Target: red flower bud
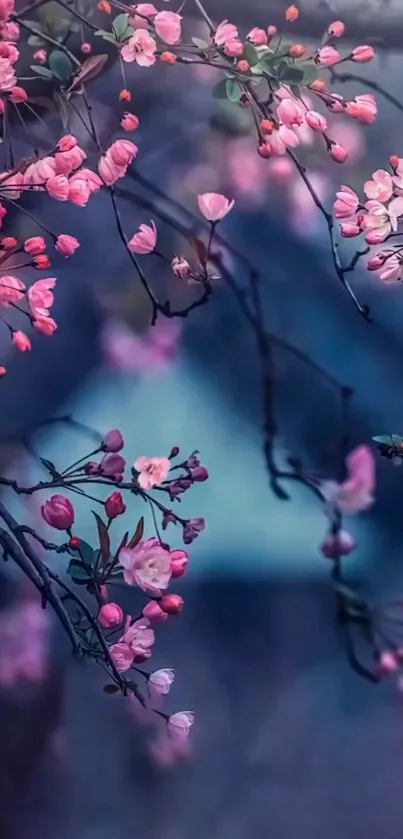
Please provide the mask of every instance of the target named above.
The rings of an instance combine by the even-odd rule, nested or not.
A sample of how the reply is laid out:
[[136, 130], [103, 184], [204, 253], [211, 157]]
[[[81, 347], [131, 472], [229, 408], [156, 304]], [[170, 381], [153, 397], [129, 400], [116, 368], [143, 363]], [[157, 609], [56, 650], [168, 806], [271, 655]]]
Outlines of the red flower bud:
[[70, 537], [70, 538], [68, 543], [71, 548], [76, 550], [77, 549], [80, 547], [80, 540], [78, 537], [74, 536]]
[[184, 604], [183, 598], [178, 595], [174, 594], [165, 594], [158, 602], [160, 609], [164, 612], [169, 615], [173, 615], [177, 614], [182, 611]]
[[119, 491], [115, 491], [106, 499], [105, 503], [105, 507], [106, 513], [109, 519], [113, 519], [118, 516], [125, 512], [126, 508], [122, 495]]

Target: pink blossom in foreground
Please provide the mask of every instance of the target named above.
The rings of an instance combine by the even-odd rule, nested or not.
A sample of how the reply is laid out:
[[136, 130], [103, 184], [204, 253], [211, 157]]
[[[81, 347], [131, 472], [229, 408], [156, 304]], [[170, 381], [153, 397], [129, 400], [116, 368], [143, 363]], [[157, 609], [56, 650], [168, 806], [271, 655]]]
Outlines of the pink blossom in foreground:
[[28, 298], [32, 314], [35, 318], [38, 316], [47, 317], [49, 314], [49, 308], [53, 305], [54, 297], [52, 291], [56, 282], [56, 278], [47, 278], [35, 282], [28, 290]]
[[76, 143], [72, 148], [57, 152], [54, 157], [55, 163], [55, 170], [56, 174], [64, 174], [69, 175], [81, 165], [87, 156], [84, 150]]
[[229, 42], [234, 41], [238, 39], [238, 30], [236, 26], [230, 23], [226, 19], [219, 24], [213, 37], [214, 41], [217, 46], [222, 46]]
[[132, 253], [143, 254], [143, 255], [151, 253], [155, 250], [157, 239], [157, 230], [154, 221], [151, 220], [150, 225], [142, 224], [140, 225], [138, 230], [128, 242], [128, 248]]
[[175, 672], [171, 669], [162, 669], [152, 672], [148, 679], [148, 687], [151, 694], [158, 696], [164, 696], [168, 694], [175, 678]]
[[31, 350], [31, 343], [28, 337], [25, 333], [20, 330], [12, 332], [12, 339], [13, 343], [19, 351], [24, 352]]
[[295, 99], [289, 97], [282, 99], [276, 110], [278, 119], [285, 125], [290, 127], [294, 125], [302, 125], [304, 121], [304, 110], [301, 104]]
[[134, 652], [128, 644], [123, 642], [119, 642], [109, 647], [109, 653], [118, 672], [124, 672], [130, 668], [134, 661]]
[[339, 53], [334, 47], [329, 46], [325, 46], [318, 51], [316, 59], [319, 64], [326, 66], [331, 66], [337, 63], [342, 59]]
[[349, 187], [343, 184], [340, 189], [336, 194], [336, 200], [333, 205], [333, 211], [336, 218], [349, 218], [357, 212], [359, 204], [359, 199], [355, 192]]
[[398, 197], [391, 200], [387, 209], [380, 201], [370, 200], [365, 204], [367, 212], [362, 221], [362, 228], [365, 232], [365, 239], [368, 244], [377, 244], [385, 240], [391, 232], [396, 232], [398, 225], [398, 221], [403, 215], [403, 197]]
[[152, 3], [136, 3], [130, 10], [129, 25], [136, 29], [137, 28], [146, 29], [149, 25], [147, 18], [154, 18], [158, 11]]
[[367, 180], [364, 184], [364, 191], [367, 198], [381, 202], [386, 202], [391, 198], [393, 191], [393, 182], [392, 177], [386, 170], [379, 169], [374, 172], [371, 180]]
[[171, 465], [169, 459], [165, 457], [152, 457], [140, 456], [134, 463], [134, 468], [139, 472], [138, 479], [137, 478], [139, 486], [143, 489], [149, 489], [163, 482], [167, 477]]
[[217, 193], [205, 193], [197, 196], [198, 207], [202, 215], [208, 220], [215, 223], [224, 218], [230, 211], [234, 205], [235, 201], [227, 199], [224, 195]]
[[332, 482], [323, 483], [322, 490], [324, 495], [329, 503], [345, 514], [354, 514], [368, 509], [374, 502], [373, 494], [375, 486], [375, 467], [373, 454], [367, 446], [363, 445], [353, 450], [346, 459], [347, 477], [343, 483], [339, 484]]
[[403, 270], [402, 255], [398, 256], [395, 254], [391, 254], [383, 263], [379, 271], [379, 275], [381, 280], [386, 283], [391, 283], [401, 281], [403, 277]]
[[121, 49], [121, 55], [124, 61], [129, 62], [135, 61], [140, 67], [148, 67], [153, 65], [156, 61], [155, 52], [157, 48], [157, 44], [146, 29], [138, 28], [134, 33], [129, 40]]
[[146, 659], [150, 657], [151, 653], [151, 649], [155, 640], [155, 635], [153, 630], [150, 626], [150, 621], [146, 618], [142, 617], [125, 628], [125, 632], [120, 639], [120, 642], [126, 644], [131, 650], [134, 655], [134, 660], [141, 659]]
[[171, 576], [171, 559], [169, 550], [163, 548], [158, 539], [153, 537], [145, 541], [141, 541], [133, 548], [122, 548], [119, 553], [119, 562], [123, 569], [123, 574], [125, 582], [130, 585], [137, 585], [145, 591], [156, 596], [168, 587]]
[[355, 62], [360, 62], [362, 63], [371, 61], [375, 55], [375, 51], [373, 47], [368, 45], [362, 45], [357, 47], [351, 52], [350, 59]]
[[157, 13], [153, 21], [154, 26], [157, 34], [160, 38], [170, 45], [176, 44], [181, 38], [181, 23], [182, 17], [175, 12], [169, 11], [162, 11]]
[[62, 256], [66, 258], [74, 254], [74, 253], [80, 245], [79, 241], [74, 237], [68, 234], [59, 234], [56, 239], [55, 248], [58, 253]]
[[267, 44], [268, 40], [267, 34], [266, 34], [265, 30], [257, 27], [255, 27], [247, 34], [247, 40], [251, 42], [255, 46], [262, 46]]
[[163, 611], [155, 600], [151, 600], [143, 607], [142, 614], [146, 618], [155, 623], [160, 623], [165, 622], [168, 618], [168, 614]]
[[356, 119], [360, 122], [367, 124], [374, 122], [377, 114], [377, 104], [375, 98], [372, 94], [361, 94], [363, 95], [358, 95], [352, 100], [346, 103], [345, 110], [348, 115]]
[[69, 499], [59, 493], [52, 496], [42, 504], [41, 509], [42, 516], [48, 525], [60, 530], [67, 530], [71, 528], [74, 522], [74, 509]]
[[100, 625], [104, 628], [112, 628], [120, 625], [123, 621], [123, 612], [120, 606], [115, 603], [111, 602], [103, 605], [100, 610], [98, 614], [98, 618]]
[[19, 278], [9, 275], [4, 275], [0, 277], [0, 306], [7, 307], [12, 303], [18, 303], [23, 297], [25, 290], [25, 285]]
[[25, 252], [34, 255], [38, 254], [46, 250], [46, 243], [43, 237], [39, 236], [34, 236], [36, 237], [31, 237], [25, 240], [23, 247]]

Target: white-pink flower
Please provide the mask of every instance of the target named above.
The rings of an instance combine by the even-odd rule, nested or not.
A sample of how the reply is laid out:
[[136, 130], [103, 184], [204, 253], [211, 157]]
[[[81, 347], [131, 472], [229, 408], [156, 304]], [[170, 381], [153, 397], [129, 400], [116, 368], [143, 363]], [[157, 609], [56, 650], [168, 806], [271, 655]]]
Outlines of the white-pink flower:
[[169, 459], [165, 457], [152, 457], [140, 456], [134, 463], [134, 467], [139, 474], [138, 479], [139, 486], [143, 489], [149, 489], [165, 480], [168, 474], [171, 465]]
[[368, 199], [375, 200], [382, 202], [388, 201], [391, 198], [393, 190], [393, 181], [391, 176], [386, 170], [379, 169], [374, 172], [371, 180], [366, 181], [364, 184], [364, 192]]
[[167, 725], [168, 734], [173, 737], [184, 738], [188, 737], [192, 726], [194, 722], [194, 713], [190, 711], [179, 711], [170, 716]]
[[359, 205], [359, 199], [355, 192], [349, 187], [345, 185], [342, 185], [339, 192], [336, 193], [336, 200], [333, 205], [333, 211], [336, 218], [348, 218], [356, 213]]
[[157, 46], [155, 41], [146, 29], [138, 28], [134, 33], [126, 44], [121, 48], [121, 55], [124, 61], [129, 62], [135, 61], [139, 66], [148, 67], [154, 64], [156, 60], [155, 53]]
[[173, 669], [160, 669], [153, 672], [149, 677], [148, 682], [148, 686], [151, 693], [158, 696], [168, 694], [175, 677], [175, 673]]
[[134, 655], [135, 659], [139, 657], [143, 659], [151, 657], [151, 649], [155, 640], [155, 633], [151, 627], [150, 622], [147, 618], [142, 617], [127, 627], [124, 633], [120, 639], [120, 643], [126, 644], [130, 648]]
[[235, 201], [227, 199], [224, 195], [216, 193], [205, 193], [197, 196], [198, 207], [202, 215], [208, 220], [212, 222], [218, 222], [228, 214], [234, 205]]
[[365, 233], [365, 239], [368, 244], [377, 244], [383, 242], [388, 237], [391, 232], [396, 232], [399, 220], [403, 215], [403, 197], [398, 197], [389, 202], [387, 209], [380, 201], [370, 200], [365, 205], [368, 212], [363, 218], [362, 223], [362, 228]]
[[386, 283], [391, 283], [401, 281], [403, 274], [402, 258], [394, 254], [386, 259], [378, 272], [381, 280]]
[[171, 560], [170, 551], [163, 547], [157, 538], [153, 537], [145, 541], [141, 541], [133, 548], [122, 548], [119, 553], [119, 563], [122, 567], [124, 580], [129, 585], [137, 585], [149, 593], [158, 595], [168, 587], [171, 577]]
[[302, 125], [304, 121], [304, 110], [301, 104], [296, 100], [290, 97], [285, 97], [284, 96], [277, 107], [277, 117], [285, 126]]
[[175, 44], [180, 40], [181, 34], [181, 23], [182, 17], [177, 13], [170, 11], [162, 11], [157, 13], [153, 21], [157, 35], [168, 44], [171, 45]]
[[345, 514], [353, 514], [368, 509], [374, 502], [373, 494], [375, 486], [375, 468], [373, 454], [367, 446], [361, 445], [352, 451], [346, 460], [347, 472], [347, 478], [343, 483], [339, 484], [335, 482], [325, 482], [322, 486], [322, 491], [327, 501], [331, 506], [335, 506], [339, 511]]
[[143, 255], [151, 253], [155, 250], [157, 239], [157, 231], [155, 223], [151, 220], [150, 225], [142, 224], [140, 225], [138, 231], [133, 236], [128, 243], [128, 248], [132, 253], [143, 254]]
[[226, 19], [218, 25], [214, 37], [214, 41], [217, 46], [222, 46], [229, 42], [233, 41], [238, 39], [238, 30], [236, 26], [230, 23]]

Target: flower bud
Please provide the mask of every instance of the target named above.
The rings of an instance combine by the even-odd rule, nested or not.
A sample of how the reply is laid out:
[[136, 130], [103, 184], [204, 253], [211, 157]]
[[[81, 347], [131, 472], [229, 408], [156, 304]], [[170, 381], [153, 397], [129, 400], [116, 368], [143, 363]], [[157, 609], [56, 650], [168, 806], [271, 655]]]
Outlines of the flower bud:
[[31, 350], [31, 343], [28, 337], [22, 331], [18, 330], [13, 332], [12, 337], [13, 344], [22, 352], [25, 352]]
[[171, 268], [174, 276], [180, 279], [187, 279], [190, 274], [190, 265], [188, 261], [184, 257], [178, 256], [174, 256], [171, 263]]
[[18, 244], [17, 240], [13, 237], [9, 236], [10, 237], [4, 237], [1, 241], [1, 247], [7, 250], [14, 249]]
[[188, 564], [188, 555], [186, 551], [182, 550], [175, 550], [170, 553], [171, 570], [171, 574], [172, 578], [178, 578], [184, 575]]
[[355, 62], [364, 63], [371, 61], [375, 56], [375, 52], [373, 47], [368, 45], [362, 45], [357, 47], [351, 52], [350, 59]]
[[371, 271], [374, 271], [380, 269], [384, 264], [385, 260], [387, 257], [380, 254], [376, 254], [376, 255], [370, 258], [367, 263], [367, 269]]
[[329, 35], [337, 38], [343, 35], [345, 30], [345, 26], [342, 21], [336, 20], [331, 23], [328, 28], [328, 33]]
[[151, 599], [144, 607], [142, 611], [143, 616], [147, 618], [152, 622], [157, 623], [166, 621], [169, 615], [161, 609], [157, 601]]
[[184, 604], [183, 598], [178, 595], [174, 594], [165, 594], [159, 602], [160, 609], [168, 615], [175, 615], [181, 612], [183, 608]]
[[237, 68], [240, 72], [245, 73], [249, 72], [250, 67], [249, 63], [246, 60], [242, 59], [237, 63]]
[[289, 6], [288, 6], [285, 12], [285, 18], [287, 22], [294, 22], [298, 19], [299, 15], [299, 11], [298, 9], [295, 5], [291, 5]]
[[46, 269], [50, 267], [50, 262], [49, 257], [45, 254], [40, 254], [36, 256], [35, 255], [32, 261], [32, 262], [36, 269], [42, 270]]
[[75, 536], [71, 536], [68, 543], [69, 547], [75, 550], [78, 550], [80, 546], [80, 540], [79, 538]]
[[199, 466], [190, 470], [190, 475], [193, 482], [203, 482], [209, 478], [208, 470], [204, 466]]
[[117, 429], [112, 429], [104, 435], [102, 443], [102, 451], [114, 453], [118, 452], [122, 449], [124, 445], [124, 441], [121, 432]]
[[320, 546], [320, 550], [325, 557], [329, 559], [336, 559], [342, 556], [348, 555], [355, 549], [356, 545], [355, 541], [347, 531], [342, 530], [335, 534], [329, 534]]
[[148, 686], [151, 692], [157, 695], [167, 695], [169, 692], [175, 677], [174, 669], [160, 669], [150, 674], [148, 681]]
[[294, 44], [290, 47], [289, 51], [289, 55], [294, 58], [299, 58], [303, 56], [306, 51], [306, 47], [302, 44]]
[[393, 154], [389, 156], [389, 163], [392, 169], [395, 170], [396, 170], [399, 165], [399, 158], [397, 155], [393, 155]]
[[121, 122], [121, 126], [124, 130], [129, 131], [133, 131], [137, 129], [139, 125], [139, 120], [137, 116], [129, 112], [125, 112], [122, 117]]
[[72, 255], [79, 246], [78, 240], [74, 237], [68, 234], [59, 234], [56, 240], [55, 247], [56, 251], [62, 256], [66, 258]]
[[331, 156], [336, 162], [343, 163], [347, 160], [348, 156], [347, 150], [341, 145], [337, 143], [332, 143], [329, 152]]
[[122, 495], [119, 491], [115, 491], [106, 499], [105, 503], [105, 507], [106, 513], [109, 519], [113, 519], [118, 516], [125, 512], [126, 508]]
[[59, 530], [69, 530], [72, 526], [74, 522], [74, 509], [69, 499], [62, 495], [57, 494], [50, 497], [41, 507], [42, 516], [47, 524]]
[[274, 125], [273, 121], [269, 119], [262, 119], [259, 124], [260, 131], [264, 134], [269, 134], [273, 131]]
[[262, 142], [258, 147], [258, 152], [260, 156], [266, 159], [272, 157], [272, 149], [269, 143]]
[[100, 610], [98, 615], [98, 619], [100, 624], [103, 628], [110, 628], [115, 627], [122, 623], [123, 619], [123, 612], [121, 608], [118, 604], [111, 602], [103, 605]]
[[102, 584], [99, 589], [99, 592], [101, 597], [104, 601], [108, 599], [107, 598], [108, 594], [106, 585]]
[[395, 671], [399, 668], [399, 664], [397, 658], [395, 654], [389, 651], [383, 651], [379, 657], [379, 667], [382, 673], [387, 674]]
[[126, 89], [122, 89], [119, 93], [119, 101], [130, 102], [132, 97], [130, 91]]
[[360, 227], [356, 224], [352, 222], [342, 222], [340, 225], [340, 232], [343, 238], [352, 238], [358, 236], [361, 232]]
[[91, 44], [87, 42], [83, 42], [80, 48], [82, 53], [86, 55], [91, 53], [92, 49]]

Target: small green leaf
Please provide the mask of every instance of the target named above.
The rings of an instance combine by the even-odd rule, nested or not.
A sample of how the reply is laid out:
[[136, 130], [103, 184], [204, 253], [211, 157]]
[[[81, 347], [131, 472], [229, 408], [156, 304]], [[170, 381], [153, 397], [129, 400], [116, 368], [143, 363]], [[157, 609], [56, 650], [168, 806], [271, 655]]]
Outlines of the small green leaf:
[[141, 517], [138, 523], [134, 534], [128, 545], [130, 549], [134, 548], [141, 540], [143, 536], [144, 532], [144, 517]]
[[64, 133], [68, 133], [69, 127], [69, 117], [68, 110], [65, 98], [55, 91], [53, 95], [57, 110], [59, 114], [63, 129]]
[[198, 49], [205, 50], [209, 48], [209, 44], [205, 40], [195, 37], [191, 38], [192, 42]]
[[87, 566], [92, 567], [95, 563], [98, 552], [93, 549], [91, 545], [80, 539], [80, 543], [77, 549], [69, 547], [68, 551], [73, 558], [78, 561], [79, 560], [84, 562]]
[[40, 65], [30, 65], [30, 69], [37, 73], [37, 75], [41, 76], [50, 80], [54, 79], [53, 78], [53, 73], [47, 68]]
[[112, 29], [115, 34], [117, 39], [120, 40], [124, 38], [128, 25], [128, 13], [123, 13], [116, 16], [112, 22]]
[[239, 102], [239, 100], [242, 94], [242, 89], [238, 82], [234, 79], [228, 79], [226, 82], [226, 95], [228, 100], [235, 103]]
[[245, 43], [243, 57], [249, 64], [251, 68], [259, 62], [259, 55], [257, 51], [254, 46], [250, 43]]
[[226, 84], [227, 79], [221, 79], [213, 89], [213, 98], [223, 100], [227, 99]]
[[34, 47], [44, 47], [46, 43], [42, 38], [36, 35], [30, 35], [27, 40], [28, 45]]
[[55, 50], [50, 53], [48, 61], [49, 67], [55, 77], [62, 81], [67, 81], [72, 75], [74, 68], [72, 63], [68, 56], [63, 51]]
[[279, 77], [283, 83], [292, 84], [297, 84], [302, 83], [303, 79], [303, 70], [298, 67], [294, 66], [286, 66], [281, 73]]
[[69, 564], [67, 571], [68, 575], [72, 578], [74, 582], [81, 585], [86, 584], [91, 580], [91, 575], [83, 563], [77, 560], [72, 559]]
[[303, 77], [302, 84], [307, 85], [312, 84], [318, 77], [318, 71], [316, 66], [313, 62], [308, 64], [300, 65], [303, 72]]
[[120, 690], [119, 686], [113, 683], [109, 683], [109, 684], [104, 685], [103, 690], [105, 693], [110, 694], [114, 694], [120, 691]]
[[105, 568], [110, 556], [110, 539], [107, 527], [106, 525], [99, 515], [94, 511], [92, 511], [97, 523], [98, 535], [102, 564], [102, 567]]

